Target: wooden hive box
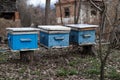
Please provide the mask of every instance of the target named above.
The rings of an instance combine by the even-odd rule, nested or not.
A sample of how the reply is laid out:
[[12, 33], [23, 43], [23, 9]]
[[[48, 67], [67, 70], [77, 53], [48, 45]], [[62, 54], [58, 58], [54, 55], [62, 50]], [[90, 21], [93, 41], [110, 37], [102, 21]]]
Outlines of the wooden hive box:
[[21, 51], [34, 50], [38, 49], [38, 33], [37, 29], [33, 28], [7, 28], [7, 33], [8, 37], [7, 35], [8, 41], [8, 45], [11, 50], [16, 51]]
[[48, 48], [59, 48], [68, 47], [69, 45], [69, 36], [70, 28], [62, 26], [56, 25], [51, 25], [49, 26], [38, 26], [38, 27], [40, 30], [40, 44]]
[[98, 25], [94, 25], [84, 24], [69, 24], [71, 25], [66, 25], [66, 26], [71, 28], [72, 29], [70, 33], [70, 42], [79, 44], [80, 45], [91, 45], [95, 44], [96, 36], [95, 37], [96, 27], [98, 27]]

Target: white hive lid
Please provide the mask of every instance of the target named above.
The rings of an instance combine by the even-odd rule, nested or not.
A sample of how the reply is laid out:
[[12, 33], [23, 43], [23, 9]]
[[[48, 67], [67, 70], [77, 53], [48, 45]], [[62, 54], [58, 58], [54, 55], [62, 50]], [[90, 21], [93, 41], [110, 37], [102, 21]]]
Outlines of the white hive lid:
[[35, 28], [6, 28], [6, 30], [11, 31], [37, 31], [39, 29]]
[[71, 25], [66, 25], [66, 26], [74, 28], [95, 28], [99, 26], [97, 25], [85, 24], [69, 24]]
[[45, 25], [39, 25], [38, 28], [46, 30], [57, 31], [66, 30], [70, 30], [72, 28], [64, 27], [66, 26], [54, 25], [47, 25], [49, 26]]

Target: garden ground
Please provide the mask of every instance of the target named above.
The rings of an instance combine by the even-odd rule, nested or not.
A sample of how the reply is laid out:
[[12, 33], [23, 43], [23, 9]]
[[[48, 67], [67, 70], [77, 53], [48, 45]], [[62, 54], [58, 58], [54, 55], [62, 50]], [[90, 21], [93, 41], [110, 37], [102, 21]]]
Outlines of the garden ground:
[[[85, 55], [81, 54], [81, 51], [77, 47], [73, 49], [68, 48], [64, 49], [49, 49], [49, 50], [42, 47], [41, 47], [39, 51], [35, 51], [33, 64], [32, 65], [26, 62], [21, 62], [19, 59], [19, 54], [18, 52], [14, 53], [8, 52], [3, 52], [5, 51], [0, 52], [0, 80], [99, 80], [100, 64], [99, 58], [96, 56]], [[106, 80], [120, 80], [120, 50], [112, 50], [112, 54], [110, 55], [108, 60], [107, 65], [105, 68], [105, 74]], [[12, 59], [11, 57], [12, 55]]]

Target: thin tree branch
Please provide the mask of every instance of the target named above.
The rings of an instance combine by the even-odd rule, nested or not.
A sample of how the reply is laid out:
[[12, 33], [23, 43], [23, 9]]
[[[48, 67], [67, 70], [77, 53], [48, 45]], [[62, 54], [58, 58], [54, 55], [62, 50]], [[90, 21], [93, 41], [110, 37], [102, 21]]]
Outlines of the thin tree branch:
[[[101, 12], [104, 11], [94, 3], [93, 0], [89, 0], [91, 4]], [[106, 18], [108, 21], [110, 25], [111, 27], [112, 25], [111, 20], [109, 18], [107, 13], [105, 13]], [[104, 4], [104, 0], [102, 0], [103, 5]]]
[[95, 4], [92, 0], [89, 0], [91, 4], [95, 7], [100, 11], [102, 11], [102, 9]]

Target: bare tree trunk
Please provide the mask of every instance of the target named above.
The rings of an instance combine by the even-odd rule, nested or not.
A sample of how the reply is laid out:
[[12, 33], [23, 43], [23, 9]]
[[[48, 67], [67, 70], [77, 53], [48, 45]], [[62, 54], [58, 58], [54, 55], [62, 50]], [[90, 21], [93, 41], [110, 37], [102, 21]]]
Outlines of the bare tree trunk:
[[105, 24], [105, 20], [106, 16], [105, 17], [106, 10], [106, 6], [104, 5], [105, 8], [104, 9], [101, 16], [102, 16], [101, 21], [99, 32], [100, 32], [99, 35], [99, 52], [101, 64], [100, 69], [100, 80], [104, 80], [104, 68], [106, 63], [107, 62], [102, 59], [104, 59], [102, 55], [102, 43], [101, 45], [102, 41], [101, 43], [102, 37], [103, 27], [104, 29], [106, 22]]
[[50, 1], [52, 0], [46, 0], [46, 4], [45, 11], [45, 25], [51, 24], [50, 23], [49, 17], [50, 7]]
[[27, 8], [26, 0], [18, 0], [17, 2], [17, 6], [20, 16], [21, 21], [20, 19], [21, 22], [20, 22], [22, 26], [23, 27], [27, 27], [31, 25], [31, 20], [30, 15], [28, 15], [30, 11], [28, 11], [28, 6]]
[[77, 15], [76, 24], [78, 23], [80, 15], [81, 9], [82, 0], [79, 0], [79, 6], [78, 4], [79, 8], [78, 6], [78, 11]]
[[78, 24], [76, 22], [76, 12], [77, 4], [77, 0], [75, 0], [74, 5], [74, 24]]
[[60, 12], [61, 24], [63, 25], [62, 13], [61, 5], [61, 1], [59, 0], [59, 4]]
[[[78, 5], [77, 4], [77, 0], [75, 0], [74, 5], [74, 24], [78, 24], [80, 13], [81, 8], [82, 0], [80, 0], [78, 1]], [[78, 8], [76, 7], [78, 6]]]

